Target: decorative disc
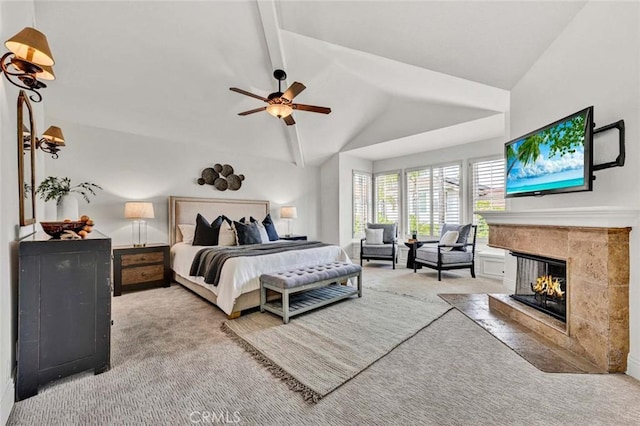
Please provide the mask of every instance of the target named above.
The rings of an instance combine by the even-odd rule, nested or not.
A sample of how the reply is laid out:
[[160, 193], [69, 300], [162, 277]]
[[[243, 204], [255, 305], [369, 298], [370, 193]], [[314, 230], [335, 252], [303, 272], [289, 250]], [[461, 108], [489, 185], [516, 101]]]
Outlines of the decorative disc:
[[229, 190], [238, 190], [241, 186], [242, 182], [239, 176], [233, 174], [227, 177], [228, 187]]
[[217, 189], [221, 191], [225, 191], [228, 187], [228, 185], [227, 181], [223, 178], [217, 178], [214, 183], [214, 187]]
[[215, 164], [213, 168], [217, 173], [220, 173], [222, 170], [222, 165], [218, 163], [219, 164]]
[[234, 173], [234, 171], [233, 167], [227, 164], [226, 164], [222, 166], [222, 171], [219, 173], [223, 176], [226, 177]]

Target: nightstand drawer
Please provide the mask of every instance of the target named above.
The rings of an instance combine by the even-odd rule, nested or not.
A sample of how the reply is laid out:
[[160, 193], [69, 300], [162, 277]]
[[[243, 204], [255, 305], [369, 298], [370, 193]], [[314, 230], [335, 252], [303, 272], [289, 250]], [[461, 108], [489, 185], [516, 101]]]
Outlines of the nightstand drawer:
[[154, 265], [122, 269], [122, 285], [134, 284], [138, 283], [163, 280], [165, 276], [164, 266], [160, 264], [158, 265]]
[[121, 263], [122, 267], [127, 267], [127, 266], [144, 264], [155, 263], [163, 263], [164, 259], [164, 252], [150, 252], [146, 253], [134, 254], [121, 255]]

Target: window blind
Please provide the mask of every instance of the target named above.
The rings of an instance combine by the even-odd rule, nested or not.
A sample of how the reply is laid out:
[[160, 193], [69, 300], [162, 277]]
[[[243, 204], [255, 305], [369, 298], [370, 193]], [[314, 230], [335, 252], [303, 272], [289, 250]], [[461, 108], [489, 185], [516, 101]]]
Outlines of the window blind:
[[461, 223], [461, 193], [460, 189], [461, 169], [460, 164], [440, 167], [430, 167], [406, 172], [407, 192], [407, 213], [408, 235], [416, 231], [419, 237], [439, 237], [442, 223]]
[[[478, 211], [505, 210], [504, 185], [504, 169], [505, 171], [504, 159], [498, 159], [494, 160], [480, 161], [472, 163], [472, 211]], [[474, 213], [473, 218], [473, 222], [478, 225], [477, 237], [483, 239], [488, 238], [488, 227], [485, 220], [481, 216]]]
[[400, 197], [400, 181], [398, 173], [385, 173], [376, 175], [374, 177], [375, 211], [376, 223], [397, 223], [399, 219]]
[[353, 228], [353, 237], [363, 237], [365, 234], [366, 223], [371, 221], [372, 203], [371, 196], [372, 198], [372, 176], [370, 173], [355, 171], [353, 173]]

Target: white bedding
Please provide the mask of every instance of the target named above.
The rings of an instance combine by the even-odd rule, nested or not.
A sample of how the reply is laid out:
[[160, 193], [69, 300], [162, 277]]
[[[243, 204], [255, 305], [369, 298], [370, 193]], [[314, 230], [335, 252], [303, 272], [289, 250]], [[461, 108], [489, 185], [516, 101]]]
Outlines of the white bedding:
[[333, 245], [322, 247], [249, 257], [235, 257], [226, 261], [221, 272], [220, 282], [217, 287], [204, 282], [204, 278], [189, 275], [192, 262], [195, 254], [206, 246], [194, 246], [180, 242], [175, 244], [171, 248], [171, 264], [172, 270], [182, 277], [208, 289], [217, 295], [217, 304], [226, 314], [231, 314], [235, 301], [241, 294], [250, 292], [259, 289], [259, 276], [264, 273], [269, 273], [325, 263], [332, 261], [339, 261], [352, 262], [344, 250], [338, 246]]

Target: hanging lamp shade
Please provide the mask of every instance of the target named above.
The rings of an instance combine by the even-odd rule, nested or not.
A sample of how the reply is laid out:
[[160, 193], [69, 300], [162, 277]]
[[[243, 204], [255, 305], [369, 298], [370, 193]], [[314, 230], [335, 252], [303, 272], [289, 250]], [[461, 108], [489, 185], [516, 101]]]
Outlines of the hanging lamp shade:
[[50, 143], [52, 143], [58, 146], [66, 146], [64, 138], [62, 131], [59, 127], [55, 126], [51, 126], [43, 133], [43, 138], [47, 140]]
[[41, 65], [39, 66], [42, 68], [42, 72], [40, 72], [36, 73], [36, 78], [43, 80], [55, 80], [55, 75], [52, 68], [53, 67]]
[[6, 47], [19, 58], [41, 66], [52, 66], [55, 62], [51, 53], [46, 36], [41, 32], [34, 28], [30, 27], [26, 27], [4, 43]]

